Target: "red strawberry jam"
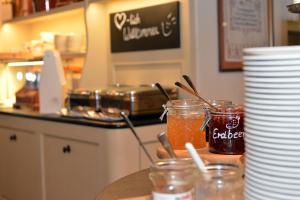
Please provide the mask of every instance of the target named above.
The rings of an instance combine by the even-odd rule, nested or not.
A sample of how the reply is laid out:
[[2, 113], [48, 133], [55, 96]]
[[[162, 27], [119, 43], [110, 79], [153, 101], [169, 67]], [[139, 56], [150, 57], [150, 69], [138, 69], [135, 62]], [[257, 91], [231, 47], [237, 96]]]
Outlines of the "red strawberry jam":
[[244, 114], [243, 110], [241, 106], [231, 106], [229, 107], [218, 107], [218, 110], [211, 110], [210, 112], [209, 133], [209, 151], [213, 153], [224, 154], [243, 154], [245, 150], [244, 149]]

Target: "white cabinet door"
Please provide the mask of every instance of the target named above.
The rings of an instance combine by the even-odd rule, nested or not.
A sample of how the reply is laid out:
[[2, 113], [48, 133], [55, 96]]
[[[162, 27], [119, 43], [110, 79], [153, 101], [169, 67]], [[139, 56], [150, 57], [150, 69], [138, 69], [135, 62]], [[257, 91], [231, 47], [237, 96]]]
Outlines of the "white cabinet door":
[[[1, 170], [0, 175], [3, 176], [4, 183], [1, 181], [0, 187], [3, 187], [3, 196], [10, 200], [20, 200], [24, 199], [37, 200], [42, 200], [42, 195], [41, 166], [39, 150], [39, 137], [33, 133], [29, 132], [18, 131], [10, 129], [6, 129], [0, 128], [0, 138], [1, 142], [5, 146], [0, 149], [4, 151], [0, 155], [4, 158], [1, 164], [3, 165], [0, 169]], [[6, 174], [1, 174], [3, 172]]]
[[6, 130], [0, 129], [0, 192], [1, 196], [5, 196], [7, 192], [7, 177], [8, 171], [7, 173], [8, 167], [8, 158], [9, 154], [8, 151], [9, 135]]
[[46, 193], [46, 200], [94, 200], [99, 192], [99, 180], [102, 178], [98, 176], [100, 169], [98, 165], [99, 161], [98, 144], [94, 143], [46, 135], [44, 138], [44, 149], [45, 171]]

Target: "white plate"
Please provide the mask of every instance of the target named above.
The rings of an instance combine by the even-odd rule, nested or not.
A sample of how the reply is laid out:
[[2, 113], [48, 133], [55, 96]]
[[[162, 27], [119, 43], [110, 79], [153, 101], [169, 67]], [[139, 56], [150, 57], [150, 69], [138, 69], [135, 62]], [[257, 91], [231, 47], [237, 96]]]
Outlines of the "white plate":
[[260, 104], [271, 105], [282, 106], [280, 105], [291, 106], [300, 106], [300, 101], [298, 100], [281, 100], [265, 99], [259, 99], [247, 97], [245, 97], [245, 101], [247, 104], [247, 102]]
[[[274, 160], [278, 160], [288, 162], [300, 162], [300, 156], [287, 156], [279, 155], [263, 152], [262, 152], [248, 148], [247, 151], [247, 155], [248, 153], [257, 157], [259, 157], [265, 159]], [[295, 176], [300, 178], [300, 173], [298, 174], [292, 173], [294, 172], [286, 173], [285, 171], [284, 176], [289, 177], [295, 177]], [[278, 172], [276, 172], [272, 170], [265, 170], [268, 171], [270, 173], [276, 173], [278, 176]], [[261, 169], [262, 171], [262, 168], [258, 168], [256, 169]]]
[[291, 94], [291, 95], [295, 94], [300, 95], [300, 88], [292, 89], [281, 89], [265, 88], [259, 88], [249, 87], [245, 87], [245, 93], [256, 93], [261, 94], [259, 93], [268, 94]]
[[260, 194], [257, 194], [257, 193], [250, 190], [250, 191], [245, 188], [244, 196], [246, 197], [243, 197], [247, 200], [278, 200], [273, 198], [268, 197], [268, 198]]
[[300, 87], [300, 83], [270, 83], [266, 84], [266, 83], [248, 82], [244, 82], [245, 87], [252, 87], [261, 88], [270, 89], [268, 88], [275, 89], [279, 88], [284, 89], [299, 89]]
[[294, 45], [296, 46], [281, 46], [263, 47], [245, 48], [243, 51], [244, 54], [247, 55], [278, 55], [287, 54], [300, 53], [300, 46]]
[[245, 65], [244, 67], [243, 65], [243, 71], [263, 72], [285, 72], [300, 71], [300, 65], [293, 65], [289, 66], [289, 65], [276, 66], [262, 65], [258, 66], [254, 65], [250, 66]]
[[280, 143], [282, 144], [276, 143], [269, 143], [252, 139], [247, 138], [247, 135], [245, 140], [247, 144], [247, 145], [254, 146], [252, 145], [264, 147], [269, 149], [280, 150], [287, 152], [285, 153], [291, 153], [289, 152], [294, 151], [300, 153], [300, 145], [298, 144], [286, 144]]
[[245, 109], [246, 112], [249, 113], [261, 115], [266, 116], [270, 116], [277, 117], [275, 116], [284, 117], [300, 117], [300, 111], [296, 111], [292, 110], [288, 111], [277, 111], [263, 110], [250, 108], [246, 106]]
[[273, 55], [272, 54], [268, 55], [244, 55], [243, 58], [244, 61], [271, 61], [278, 60], [282, 61], [287, 60], [299, 60], [300, 58], [300, 52], [296, 52], [298, 53], [285, 54]]
[[[282, 130], [286, 131], [286, 128], [291, 129], [299, 129], [300, 131], [300, 123], [288, 122], [283, 122], [285, 123], [280, 122], [268, 121], [253, 119], [248, 116], [248, 113], [246, 118], [245, 116], [245, 127], [249, 128], [249, 125], [255, 126], [255, 130], [257, 129], [261, 131], [266, 131], [262, 129], [265, 127], [268, 128], [272, 128], [271, 134], [272, 132], [273, 134], [273, 135], [278, 137], [278, 132], [281, 133], [282, 133]], [[284, 134], [281, 135], [284, 135], [288, 133], [286, 133]], [[295, 135], [294, 133], [293, 138]], [[283, 136], [282, 138], [284, 138]], [[276, 131], [277, 130], [279, 131]]]
[[[245, 126], [246, 136], [247, 140], [251, 139], [263, 142], [272, 143], [287, 144], [291, 144], [300, 146], [300, 133], [284, 132], [276, 132], [268, 130], [269, 131], [259, 130], [259, 128], [264, 129], [268, 129], [269, 127], [265, 127], [255, 126], [251, 127], [252, 125], [251, 126], [248, 122]], [[282, 135], [285, 135], [287, 134], [292, 137], [285, 137]], [[268, 133], [271, 133], [276, 136], [274, 136], [268, 135]], [[273, 127], [270, 127], [271, 130], [272, 128], [275, 129]], [[252, 128], [254, 127], [258, 129], [256, 129]]]
[[248, 82], [252, 82], [257, 83], [257, 82], [264, 83], [269, 83], [273, 84], [284, 83], [293, 84], [298, 83], [299, 85], [300, 81], [300, 78], [298, 77], [282, 78], [265, 78], [249, 77], [244, 77], [244, 81]]
[[272, 198], [279, 197], [280, 195], [284, 195], [285, 199], [293, 199], [299, 200], [300, 192], [300, 191], [296, 190], [290, 190], [286, 188], [275, 188], [267, 185], [259, 184], [254, 180], [248, 179], [247, 180], [246, 178], [245, 183], [249, 189], [253, 188], [255, 190], [261, 190], [269, 193], [272, 195], [276, 195]]
[[245, 115], [248, 119], [248, 117], [255, 120], [259, 120], [273, 122], [282, 123], [280, 124], [285, 123], [289, 123], [287, 124], [294, 123], [300, 123], [300, 121], [299, 117], [283, 117], [275, 116], [277, 117], [271, 116], [259, 115], [250, 113], [246, 113]]
[[254, 71], [244, 71], [244, 76], [249, 77], [300, 77], [300, 71], [286, 71], [274, 72], [268, 71], [270, 72]]
[[[298, 193], [298, 191], [299, 185], [293, 186], [295, 185], [280, 183], [272, 181], [268, 178], [266, 180], [262, 178], [260, 178], [260, 174], [258, 174], [250, 170], [247, 170], [245, 175], [246, 177], [245, 182], [246, 180], [247, 186], [247, 190], [249, 189], [257, 192], [254, 193], [260, 193], [260, 194], [265, 196], [272, 195], [273, 199], [276, 197], [278, 198], [278, 196], [276, 196], [281, 194], [269, 192], [270, 194], [266, 191], [261, 190], [262, 192], [258, 189], [253, 188], [252, 185], [248, 185], [252, 183], [258, 186], [259, 189], [260, 184], [261, 186], [272, 187], [282, 191], [286, 189], [286, 190], [292, 192], [288, 195], [284, 195], [279, 199], [284, 200], [282, 199], [287, 200], [294, 199], [299, 200], [299, 196], [294, 195]], [[295, 198], [290, 198], [290, 196], [292, 196]], [[265, 178], [267, 176], [261, 176]]]
[[290, 189], [299, 189], [300, 191], [300, 179], [294, 179], [286, 178], [271, 176], [264, 174], [259, 173], [248, 168], [246, 168], [246, 177], [247, 175], [248, 174], [258, 178], [262, 179], [266, 181], [269, 181], [277, 183], [279, 189], [281, 187], [279, 186], [286, 185], [284, 184], [291, 186]]
[[298, 168], [289, 167], [283, 166], [272, 165], [265, 163], [263, 163], [252, 160], [252, 158], [246, 158], [246, 164], [245, 162], [246, 168], [245, 172], [249, 168], [246, 166], [250, 166], [260, 168], [262, 169], [275, 171], [282, 174], [289, 173], [295, 173], [299, 174], [300, 173], [300, 169]]
[[267, 99], [276, 100], [299, 100], [300, 102], [300, 95], [298, 94], [280, 95], [282, 94], [267, 94], [251, 93], [245, 93], [245, 96], [251, 98]]
[[[264, 185], [259, 182], [254, 181], [257, 179], [251, 180], [253, 179], [247, 179], [245, 184], [247, 183], [247, 190], [251, 191], [251, 193], [254, 193], [262, 197], [263, 197], [264, 200], [266, 200], [266, 198], [272, 200], [280, 200], [284, 199], [293, 200], [299, 200], [299, 191], [295, 190], [289, 190], [285, 188], [280, 188], [276, 187], [276, 188], [270, 186]], [[253, 200], [257, 200], [256, 196]]]
[[254, 66], [252, 65], [259, 66], [263, 65], [266, 66], [274, 66], [291, 65], [298, 65], [296, 66], [300, 65], [300, 60], [283, 60], [285, 61], [279, 60], [274, 60], [270, 61], [243, 61], [243, 65], [246, 66]]
[[[285, 160], [280, 160], [268, 159], [259, 157], [255, 154], [251, 154], [250, 152], [247, 152], [247, 159], [252, 159], [254, 161], [271, 165], [278, 166], [282, 166], [290, 168], [300, 168], [300, 162], [289, 162]], [[300, 186], [300, 178], [298, 178], [298, 181]], [[292, 183], [292, 180], [291, 181]]]
[[290, 150], [276, 149], [268, 147], [266, 148], [265, 146], [261, 145], [259, 146], [255, 144], [250, 144], [246, 139], [245, 143], [246, 147], [246, 151], [247, 153], [247, 149], [253, 149], [255, 151], [265, 152], [267, 153], [279, 155], [291, 157], [292, 156], [299, 156], [300, 152], [300, 151], [296, 150]]
[[245, 103], [245, 107], [252, 108], [250, 109], [263, 110], [270, 110], [286, 112], [289, 111], [300, 111], [300, 106], [282, 106], [270, 105], [258, 104], [247, 102]]

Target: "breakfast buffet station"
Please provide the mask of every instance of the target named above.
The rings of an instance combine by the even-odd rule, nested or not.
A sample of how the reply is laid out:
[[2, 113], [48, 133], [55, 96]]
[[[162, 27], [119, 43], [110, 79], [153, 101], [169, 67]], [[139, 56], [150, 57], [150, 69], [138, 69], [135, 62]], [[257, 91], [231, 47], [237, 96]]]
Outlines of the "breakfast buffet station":
[[[276, 163], [278, 159], [288, 160], [285, 164], [287, 169], [293, 170], [297, 163], [290, 162], [291, 157], [290, 150], [296, 142], [289, 140], [295, 131], [289, 130], [281, 145], [274, 147], [279, 141], [272, 124], [276, 126], [283, 121], [296, 127], [297, 118], [281, 119], [277, 115], [286, 109], [290, 111], [289, 101], [282, 100], [282, 94], [294, 92], [283, 99], [297, 98], [296, 84], [290, 74], [297, 76], [298, 47], [273, 47], [269, 46], [297, 45], [299, 34], [298, 14], [299, 2], [291, 1], [257, 0], [253, 1], [229, 0], [200, 1], [196, 0], [74, 0], [0, 0], [0, 200], [75, 200], [152, 199], [156, 200], [173, 199], [199, 200], [204, 199], [283, 199], [284, 194], [288, 199], [297, 199], [298, 175], [289, 183], [291, 174]], [[280, 89], [277, 82], [285, 81], [287, 92]], [[283, 182], [292, 187], [285, 190]], [[295, 74], [281, 71], [294, 70]], [[294, 117], [295, 112], [285, 114]], [[268, 96], [272, 91], [278, 95]], [[285, 149], [281, 154], [277, 148]], [[276, 78], [279, 74], [286, 77]], [[288, 142], [292, 147], [285, 147]], [[262, 129], [267, 135], [261, 134]]]

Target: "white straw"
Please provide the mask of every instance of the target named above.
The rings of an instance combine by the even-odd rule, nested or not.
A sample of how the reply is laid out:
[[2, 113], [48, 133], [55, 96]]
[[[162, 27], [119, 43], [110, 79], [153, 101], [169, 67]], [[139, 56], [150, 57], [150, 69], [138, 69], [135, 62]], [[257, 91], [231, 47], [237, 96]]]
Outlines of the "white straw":
[[208, 172], [204, 164], [204, 163], [198, 154], [194, 147], [191, 143], [187, 143], [186, 142], [185, 147], [188, 151], [190, 155], [196, 164], [199, 170], [202, 172], [207, 174]]

